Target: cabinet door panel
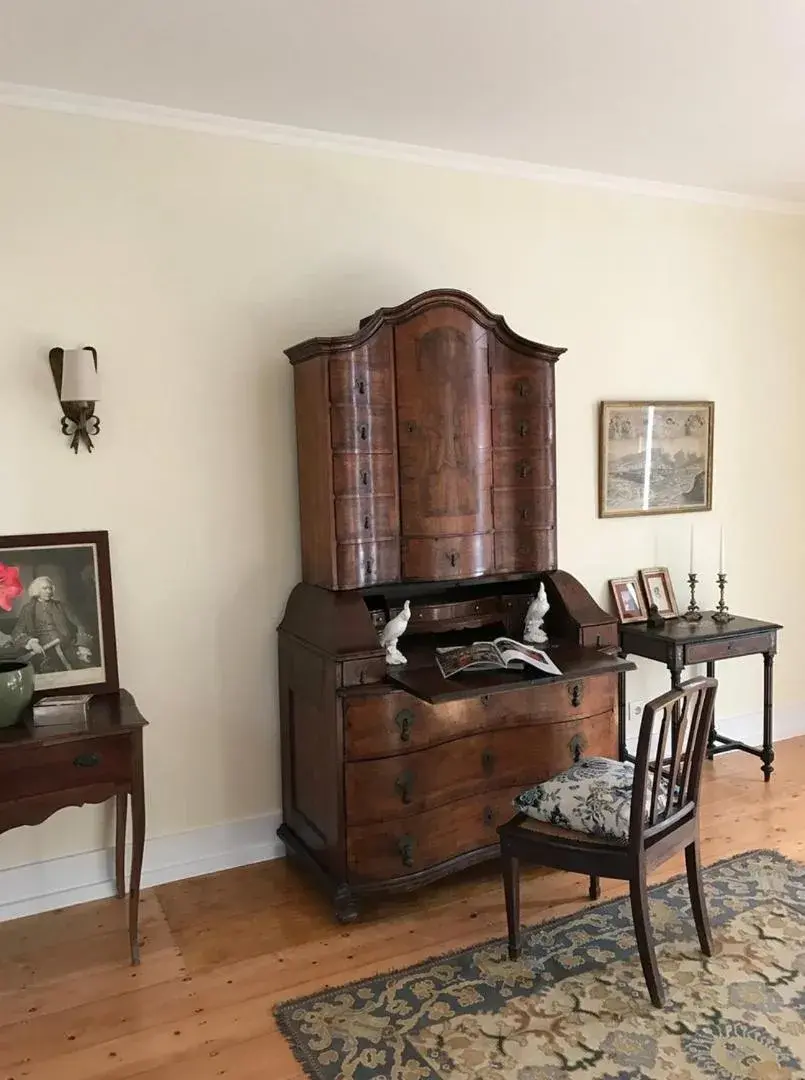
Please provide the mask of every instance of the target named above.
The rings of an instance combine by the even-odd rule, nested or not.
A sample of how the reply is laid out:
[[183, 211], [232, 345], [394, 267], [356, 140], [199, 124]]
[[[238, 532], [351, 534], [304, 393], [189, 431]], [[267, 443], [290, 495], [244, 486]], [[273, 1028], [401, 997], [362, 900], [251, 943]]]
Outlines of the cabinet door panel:
[[437, 536], [486, 532], [492, 528], [489, 467], [491, 429], [487, 331], [464, 312], [446, 306], [432, 308], [395, 328], [396, 382], [400, 476], [401, 530], [404, 536]]

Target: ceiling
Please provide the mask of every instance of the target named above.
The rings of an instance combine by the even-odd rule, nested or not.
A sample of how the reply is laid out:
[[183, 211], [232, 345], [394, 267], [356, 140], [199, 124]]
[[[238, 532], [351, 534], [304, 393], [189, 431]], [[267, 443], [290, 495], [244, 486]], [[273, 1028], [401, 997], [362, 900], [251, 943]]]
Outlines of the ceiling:
[[0, 81], [409, 144], [601, 174], [696, 187], [805, 204], [805, 0], [0, 0]]

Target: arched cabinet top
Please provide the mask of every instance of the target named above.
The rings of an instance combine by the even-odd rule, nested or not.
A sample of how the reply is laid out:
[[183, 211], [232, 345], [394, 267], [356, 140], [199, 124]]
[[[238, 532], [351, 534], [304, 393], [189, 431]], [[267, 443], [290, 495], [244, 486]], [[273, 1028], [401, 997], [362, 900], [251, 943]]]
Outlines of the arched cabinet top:
[[492, 313], [475, 298], [460, 290], [443, 289], [426, 291], [396, 306], [380, 308], [373, 314], [361, 320], [358, 330], [354, 334], [332, 337], [314, 337], [284, 350], [293, 366], [312, 358], [347, 352], [366, 344], [387, 325], [398, 325], [433, 308], [450, 307], [465, 312], [477, 323], [493, 333], [503, 345], [527, 357], [554, 362], [565, 352], [565, 348], [548, 346], [523, 337], [512, 330], [502, 315]]

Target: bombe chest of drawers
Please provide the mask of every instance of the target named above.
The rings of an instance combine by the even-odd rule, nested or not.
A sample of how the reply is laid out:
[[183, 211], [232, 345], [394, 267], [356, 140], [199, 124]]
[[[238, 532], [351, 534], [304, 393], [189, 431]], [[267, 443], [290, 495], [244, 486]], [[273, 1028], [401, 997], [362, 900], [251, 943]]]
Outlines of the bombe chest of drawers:
[[[584, 755], [617, 755], [617, 673], [628, 665], [617, 657], [618, 623], [598, 606], [579, 582], [557, 567], [554, 365], [562, 351], [526, 340], [467, 294], [446, 290], [423, 294], [397, 307], [379, 310], [349, 337], [312, 339], [287, 351], [294, 368], [303, 581], [292, 591], [278, 632], [283, 789], [282, 839], [331, 895], [339, 919], [354, 919], [361, 894], [412, 888], [497, 853], [496, 827], [510, 816], [512, 799], [524, 787], [556, 774]], [[527, 606], [542, 582], [551, 605], [544, 626], [561, 676], [536, 676], [531, 672], [474, 672], [445, 680], [435, 665], [435, 647], [504, 635], [520, 639]], [[408, 600], [412, 614], [401, 646], [408, 664], [389, 667], [377, 636]]]

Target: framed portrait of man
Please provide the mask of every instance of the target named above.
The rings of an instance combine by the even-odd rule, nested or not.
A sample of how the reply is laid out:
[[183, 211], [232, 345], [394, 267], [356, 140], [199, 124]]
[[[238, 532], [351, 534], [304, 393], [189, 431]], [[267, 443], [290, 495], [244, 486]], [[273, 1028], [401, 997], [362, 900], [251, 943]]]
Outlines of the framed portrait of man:
[[36, 696], [58, 693], [98, 693], [119, 690], [108, 536], [106, 532], [23, 535], [0, 537], [0, 658], [27, 660], [34, 668]]

